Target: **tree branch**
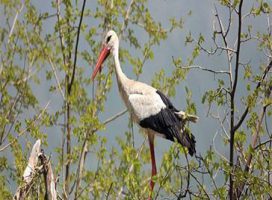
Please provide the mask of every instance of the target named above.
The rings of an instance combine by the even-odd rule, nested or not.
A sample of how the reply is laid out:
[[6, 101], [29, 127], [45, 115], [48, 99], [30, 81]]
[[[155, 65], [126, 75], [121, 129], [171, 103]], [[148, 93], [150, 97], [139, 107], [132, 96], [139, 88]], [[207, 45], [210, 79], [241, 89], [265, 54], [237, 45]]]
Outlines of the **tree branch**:
[[83, 3], [81, 11], [80, 21], [79, 22], [77, 34], [77, 37], [75, 50], [73, 70], [71, 80], [68, 86], [68, 94], [72, 93], [71, 92], [71, 90], [73, 83], [75, 75], [76, 65], [77, 59], [77, 55], [79, 40], [80, 33], [82, 21], [83, 20], [83, 16], [86, 2], [86, 0], [84, 0]]
[[[247, 107], [243, 113], [241, 117], [237, 123], [234, 127], [234, 131], [236, 131], [242, 124], [247, 115], [249, 110], [249, 106], [247, 106]], [[266, 68], [263, 74], [262, 78], [258, 83], [255, 89], [256, 91], [261, 85], [261, 84], [264, 80], [271, 69], [272, 65], [272, 59], [271, 61], [267, 67]]]
[[[269, 105], [269, 104], [265, 105], [264, 104], [262, 112], [260, 115], [257, 126], [257, 129], [254, 135], [253, 136], [251, 144], [252, 149], [255, 150], [257, 149], [257, 140], [259, 136], [261, 128], [261, 125], [263, 121], [266, 111], [266, 110]], [[256, 87], [256, 90], [260, 87], [266, 76], [269, 72], [272, 66], [272, 61], [271, 61], [264, 71], [262, 78], [258, 83]], [[247, 174], [250, 170], [250, 166], [253, 158], [252, 151], [248, 156], [246, 160], [246, 165], [244, 170]], [[236, 128], [237, 130], [244, 120], [249, 110], [249, 106], [248, 106], [242, 116], [235, 128]], [[245, 186], [246, 182], [243, 182], [237, 189], [237, 195], [238, 199], [240, 197]], [[267, 94], [265, 95], [270, 96], [271, 91], [270, 90], [269, 94]]]
[[7, 43], [9, 44], [11, 36], [12, 36], [14, 30], [18, 17], [18, 16], [22, 11], [24, 7], [24, 3], [22, 3], [22, 4], [18, 11], [17, 11], [15, 16], [13, 22], [10, 32], [9, 31], [8, 42]]
[[57, 200], [56, 182], [53, 172], [52, 167], [50, 161], [43, 152], [42, 152], [39, 158], [41, 161], [43, 168], [43, 172], [45, 183], [45, 199], [50, 200]]
[[131, 1], [127, 9], [125, 17], [121, 28], [121, 33], [119, 37], [120, 37], [120, 41], [123, 36], [125, 30], [128, 24], [129, 17], [130, 15], [131, 9], [134, 3], [134, 0], [131, 0]]
[[59, 79], [57, 75], [56, 69], [54, 63], [53, 64], [52, 60], [49, 55], [47, 55], [49, 62], [54, 74], [55, 80], [56, 78], [57, 86], [61, 94], [64, 101], [65, 101], [65, 96], [63, 91], [61, 87], [61, 85]]
[[[252, 143], [251, 141], [251, 146], [254, 152], [255, 147], [256, 149], [257, 140], [259, 136], [261, 128], [261, 124], [262, 124], [265, 113], [266, 113], [267, 106], [268, 105], [264, 106], [260, 116], [259, 119], [259, 121], [257, 125], [257, 129], [255, 133], [254, 135], [253, 133]], [[252, 152], [248, 155], [246, 165], [244, 171], [244, 172], [248, 173], [250, 171], [250, 167], [251, 163], [253, 157]], [[238, 185], [237, 192], [237, 198], [239, 199], [245, 186], [246, 182], [244, 181], [239, 187]]]
[[129, 110], [125, 109], [124, 110], [109, 118], [102, 123], [105, 125], [109, 123], [112, 121], [113, 121], [119, 117], [125, 114], [125, 113]]
[[230, 73], [231, 72], [222, 70], [218, 71], [202, 67], [197, 65], [192, 65], [194, 66], [182, 67], [179, 68], [183, 69], [199, 69], [201, 70], [210, 72], [216, 74], [225, 74], [229, 75]]
[[231, 87], [233, 83], [232, 70], [232, 62], [231, 64], [232, 54], [237, 52], [229, 47], [227, 40], [227, 36], [229, 32], [231, 23], [231, 12], [232, 14], [230, 7], [229, 10], [229, 17], [227, 29], [225, 32], [225, 30], [216, 7], [215, 5], [215, 15], [217, 19], [220, 29], [220, 34], [222, 37], [225, 47], [218, 47], [217, 43], [216, 42], [214, 37], [214, 42], [219, 50], [220, 49], [227, 51], [227, 56], [229, 68], [229, 76]]
[[233, 173], [233, 167], [234, 147], [234, 141], [235, 131], [234, 127], [235, 103], [235, 95], [238, 79], [239, 69], [240, 51], [241, 39], [242, 19], [242, 10], [243, 0], [241, 0], [239, 4], [238, 19], [238, 23], [237, 44], [236, 55], [235, 68], [234, 81], [231, 92], [231, 103], [230, 130], [231, 134], [230, 135], [230, 165], [231, 169], [229, 174], [230, 176], [229, 183], [230, 181], [229, 194], [230, 200], [232, 200], [234, 197], [233, 184], [234, 186]]

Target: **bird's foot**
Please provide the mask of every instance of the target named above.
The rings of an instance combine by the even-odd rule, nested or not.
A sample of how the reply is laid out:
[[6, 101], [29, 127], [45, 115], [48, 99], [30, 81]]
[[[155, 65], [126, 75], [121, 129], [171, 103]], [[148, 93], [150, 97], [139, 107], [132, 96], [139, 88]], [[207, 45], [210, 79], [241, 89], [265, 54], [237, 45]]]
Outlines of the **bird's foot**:
[[199, 118], [198, 116], [186, 113], [184, 111], [180, 111], [175, 113], [179, 116], [179, 118], [186, 121], [190, 121], [194, 123], [195, 123], [197, 122]]

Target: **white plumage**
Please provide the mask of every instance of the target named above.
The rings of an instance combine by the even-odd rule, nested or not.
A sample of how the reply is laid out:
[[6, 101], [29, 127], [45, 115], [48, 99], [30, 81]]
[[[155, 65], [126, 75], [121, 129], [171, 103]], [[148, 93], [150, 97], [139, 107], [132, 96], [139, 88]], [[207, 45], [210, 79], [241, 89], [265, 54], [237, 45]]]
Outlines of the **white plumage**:
[[136, 122], [138, 122], [146, 118], [152, 116], [150, 115], [155, 115], [159, 113], [163, 108], [166, 108], [166, 106], [163, 102], [158, 94], [140, 94], [134, 93], [136, 94], [130, 94], [128, 99], [130, 103], [134, 113], [136, 117]]

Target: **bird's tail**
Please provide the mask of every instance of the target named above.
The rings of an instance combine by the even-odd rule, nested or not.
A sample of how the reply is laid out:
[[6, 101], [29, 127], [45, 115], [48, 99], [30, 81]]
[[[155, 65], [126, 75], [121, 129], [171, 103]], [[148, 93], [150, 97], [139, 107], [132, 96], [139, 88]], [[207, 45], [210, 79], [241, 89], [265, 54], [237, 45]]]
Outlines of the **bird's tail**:
[[182, 131], [181, 129], [182, 134], [181, 132], [182, 135], [180, 143], [184, 146], [188, 148], [189, 153], [192, 157], [196, 152], [195, 145], [196, 143], [194, 135], [191, 133], [189, 129], [185, 127]]

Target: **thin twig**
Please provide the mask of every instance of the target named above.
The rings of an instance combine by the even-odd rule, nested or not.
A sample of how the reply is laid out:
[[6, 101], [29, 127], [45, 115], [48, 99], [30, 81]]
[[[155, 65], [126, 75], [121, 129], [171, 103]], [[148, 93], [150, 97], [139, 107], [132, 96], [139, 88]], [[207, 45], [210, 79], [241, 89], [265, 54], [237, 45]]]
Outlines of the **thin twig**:
[[9, 31], [8, 42], [7, 43], [9, 44], [11, 36], [12, 36], [14, 30], [18, 17], [18, 16], [21, 12], [24, 7], [24, 3], [23, 2], [19, 10], [17, 11], [15, 16], [13, 22], [10, 32]]
[[65, 101], [65, 96], [63, 90], [62, 90], [60, 82], [58, 77], [57, 74], [55, 66], [51, 59], [49, 55], [47, 55], [49, 62], [54, 74], [54, 76], [57, 82], [58, 88], [58, 89], [60, 92], [64, 101]]
[[129, 17], [130, 15], [131, 9], [134, 3], [134, 0], [131, 0], [131, 1], [127, 9], [126, 13], [122, 26], [121, 31], [121, 35], [120, 33], [119, 40], [120, 38], [120, 41], [123, 36], [125, 30], [128, 24]]
[[202, 67], [197, 65], [192, 65], [194, 66], [182, 67], [179, 68], [183, 69], [201, 69], [201, 70], [210, 72], [216, 74], [225, 74], [229, 75], [231, 73], [229, 71], [225, 71], [223, 70], [217, 71], [210, 69]]
[[[232, 62], [231, 64], [232, 53], [236, 53], [236, 51], [230, 48], [229, 48], [227, 40], [227, 36], [229, 32], [231, 23], [231, 11], [229, 8], [229, 17], [227, 30], [225, 31], [224, 27], [218, 13], [216, 6], [215, 7], [214, 5], [216, 14], [215, 15], [217, 19], [220, 29], [221, 36], [222, 36], [225, 47], [225, 48], [221, 50], [226, 50], [227, 54], [228, 63], [229, 67], [229, 75], [230, 83], [231, 87], [233, 83], [232, 70]], [[215, 41], [215, 38], [214, 39]]]
[[[61, 0], [57, 0], [56, 5], [57, 3], [57, 17], [58, 29], [60, 42], [62, 55], [63, 59], [63, 63], [66, 68], [67, 65], [65, 51], [64, 41], [63, 36], [63, 32], [62, 30], [60, 20], [61, 22], [61, 17], [60, 8]], [[65, 188], [65, 173], [64, 166], [65, 168], [64, 159], [64, 142], [65, 140], [64, 133], [62, 134], [61, 153], [61, 158], [62, 168], [63, 186], [63, 196], [66, 200], [67, 198], [67, 194]], [[66, 105], [65, 102], [67, 101], [64, 101], [64, 105]]]
[[124, 110], [109, 118], [102, 123], [105, 125], [111, 122], [112, 121], [113, 121], [123, 115], [129, 110], [125, 109]]
[[50, 103], [50, 101], [48, 101], [48, 103], [46, 105], [36, 118], [23, 130], [10, 142], [0, 149], [0, 152], [4, 150], [14, 143], [16, 140], [26, 132], [27, 132], [27, 131], [31, 125], [40, 119], [43, 115]]
[[90, 134], [87, 133], [83, 144], [82, 147], [81, 151], [80, 158], [78, 165], [77, 171], [75, 184], [72, 186], [71, 190], [72, 192], [75, 185], [75, 199], [77, 199], [79, 195], [78, 194], [80, 184], [82, 176], [83, 169], [85, 161], [86, 155], [88, 150], [87, 145], [88, 147], [88, 139]]

